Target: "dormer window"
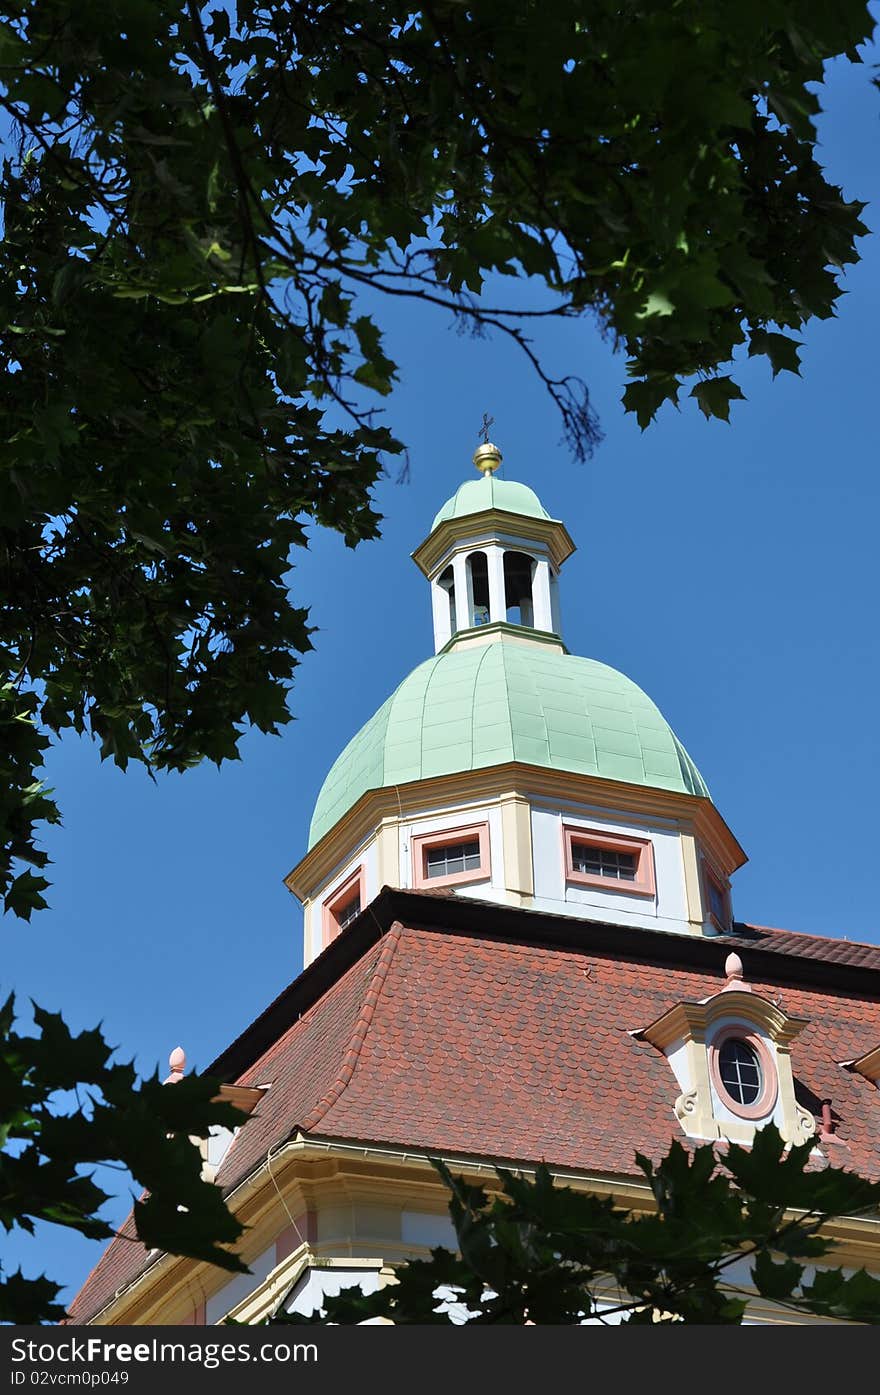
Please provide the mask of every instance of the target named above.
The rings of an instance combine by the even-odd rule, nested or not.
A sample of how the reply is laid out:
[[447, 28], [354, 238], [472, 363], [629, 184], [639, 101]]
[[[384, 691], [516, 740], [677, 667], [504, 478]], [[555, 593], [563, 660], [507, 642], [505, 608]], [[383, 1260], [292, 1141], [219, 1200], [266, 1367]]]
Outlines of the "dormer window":
[[363, 867], [358, 867], [328, 898], [324, 904], [323, 925], [323, 942], [325, 946], [353, 922], [360, 913], [365, 902], [363, 878]]
[[740, 1143], [751, 1143], [755, 1129], [773, 1120], [786, 1142], [801, 1144], [816, 1133], [816, 1120], [796, 1099], [790, 1045], [807, 1024], [806, 1020], [786, 1014], [780, 1006], [752, 991], [744, 978], [743, 964], [736, 954], [729, 954], [725, 963], [726, 980], [720, 991], [705, 999], [680, 1001], [638, 1034], [666, 1056], [680, 1092], [671, 1105], [686, 1136], [699, 1139], [725, 1138]]
[[654, 862], [650, 840], [613, 835], [601, 831], [563, 825], [566, 880], [572, 885], [591, 887], [652, 897], [655, 893]]
[[412, 839], [414, 886], [418, 888], [455, 885], [489, 879], [491, 875], [488, 823], [417, 836]]

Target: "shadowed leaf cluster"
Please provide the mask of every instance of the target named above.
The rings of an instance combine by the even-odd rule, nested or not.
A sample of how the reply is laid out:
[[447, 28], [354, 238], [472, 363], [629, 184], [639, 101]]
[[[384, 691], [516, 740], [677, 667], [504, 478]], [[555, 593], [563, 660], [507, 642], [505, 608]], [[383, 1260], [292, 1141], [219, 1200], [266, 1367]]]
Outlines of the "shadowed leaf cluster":
[[[463, 327], [510, 337], [555, 399], [570, 449], [583, 458], [601, 437], [584, 382], [548, 373], [529, 333], [544, 318], [583, 316], [627, 356], [626, 406], [643, 426], [687, 389], [706, 416], [725, 419], [743, 392], [731, 374], [738, 351], [767, 358], [773, 373], [798, 370], [798, 337], [809, 320], [833, 315], [844, 267], [856, 260], [861, 208], [827, 180], [816, 158], [816, 120], [825, 63], [856, 51], [872, 30], [867, 6], [857, 0], [680, 0], [483, 0], [477, 7], [444, 0], [420, 7], [391, 0], [304, 0], [203, 8], [192, 0], [11, 0], [0, 19], [3, 240], [0, 249], [0, 696], [0, 889], [7, 909], [25, 918], [45, 904], [46, 879], [34, 829], [59, 813], [36, 776], [49, 735], [74, 729], [98, 740], [102, 758], [161, 771], [234, 758], [247, 725], [274, 733], [289, 719], [288, 688], [310, 635], [306, 607], [290, 599], [286, 574], [310, 520], [339, 531], [351, 545], [378, 532], [369, 490], [400, 444], [374, 414], [397, 378], [382, 335], [382, 305], [403, 297], [438, 306]], [[510, 293], [493, 305], [482, 292], [488, 276]], [[525, 277], [542, 293], [521, 298]]]
[[[111, 1061], [112, 1052], [99, 1029], [72, 1034], [59, 1015], [34, 1007], [36, 1036], [17, 1033], [11, 996], [0, 1011], [0, 1224], [7, 1233], [17, 1228], [32, 1233], [39, 1222], [69, 1227], [95, 1240], [110, 1240], [116, 1232], [100, 1214], [109, 1198], [85, 1168], [109, 1164], [128, 1172], [148, 1192], [133, 1204], [136, 1238], [147, 1247], [210, 1262], [235, 1273], [247, 1268], [227, 1247], [239, 1237], [242, 1227], [228, 1212], [219, 1189], [201, 1178], [202, 1156], [192, 1140], [206, 1137], [213, 1124], [235, 1128], [243, 1119], [234, 1106], [217, 1098], [217, 1081], [191, 1075], [168, 1087], [156, 1077], [139, 1080], [132, 1065]], [[32, 1279], [0, 1267], [0, 1322], [33, 1323], [61, 1318], [65, 1310], [55, 1302], [60, 1287], [45, 1276]]]

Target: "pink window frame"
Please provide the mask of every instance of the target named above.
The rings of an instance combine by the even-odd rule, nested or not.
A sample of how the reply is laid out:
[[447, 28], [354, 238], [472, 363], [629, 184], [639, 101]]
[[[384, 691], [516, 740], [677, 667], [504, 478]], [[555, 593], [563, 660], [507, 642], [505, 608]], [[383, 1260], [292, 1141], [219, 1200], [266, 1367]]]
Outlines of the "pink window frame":
[[[609, 834], [600, 830], [563, 824], [563, 845], [566, 881], [574, 885], [594, 887], [607, 891], [653, 898], [656, 893], [653, 847], [651, 840]], [[634, 882], [622, 881], [609, 877], [583, 872], [574, 867], [573, 845], [577, 842], [609, 851], [629, 853], [636, 855], [636, 873]]]
[[[706, 916], [720, 931], [729, 931], [732, 919], [730, 895], [729, 889], [720, 876], [716, 873], [707, 859], [703, 856], [702, 863], [702, 870]], [[720, 921], [711, 908], [709, 889], [710, 884], [714, 886], [719, 893], [724, 903], [726, 916], [725, 922]]]
[[336, 890], [324, 903], [322, 909], [322, 946], [325, 947], [342, 932], [336, 916], [353, 898], [357, 892], [362, 910], [365, 904], [365, 881], [363, 865], [360, 865]]
[[[778, 1094], [778, 1076], [772, 1054], [763, 1039], [756, 1033], [739, 1024], [730, 1024], [720, 1029], [708, 1044], [708, 1055], [710, 1078], [717, 1094], [723, 1105], [738, 1117], [746, 1120], [753, 1121], [770, 1115], [775, 1107]], [[721, 1046], [731, 1038], [743, 1041], [754, 1050], [758, 1058], [762, 1077], [762, 1089], [758, 1099], [751, 1105], [744, 1105], [733, 1099], [721, 1080], [719, 1059]]]
[[[488, 821], [478, 824], [414, 836], [412, 840], [413, 884], [416, 889], [430, 887], [458, 885], [491, 879], [490, 839]], [[480, 864], [478, 868], [442, 877], [428, 877], [426, 869], [426, 854], [429, 849], [447, 846], [475, 838], [479, 841]]]

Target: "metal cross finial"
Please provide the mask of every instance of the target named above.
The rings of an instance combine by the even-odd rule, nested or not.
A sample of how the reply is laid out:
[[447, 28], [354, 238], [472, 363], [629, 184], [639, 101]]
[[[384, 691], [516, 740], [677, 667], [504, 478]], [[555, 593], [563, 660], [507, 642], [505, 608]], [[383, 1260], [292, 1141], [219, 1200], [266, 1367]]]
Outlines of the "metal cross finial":
[[478, 435], [484, 444], [488, 444], [490, 427], [494, 424], [494, 417], [491, 416], [484, 412], [483, 414], [481, 427], [479, 430]]

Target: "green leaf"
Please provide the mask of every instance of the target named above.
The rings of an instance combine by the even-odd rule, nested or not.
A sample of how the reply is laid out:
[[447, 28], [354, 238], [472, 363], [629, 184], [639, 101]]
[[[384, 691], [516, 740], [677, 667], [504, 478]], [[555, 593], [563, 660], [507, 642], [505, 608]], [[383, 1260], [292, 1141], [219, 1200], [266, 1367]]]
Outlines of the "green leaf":
[[10, 884], [4, 896], [4, 909], [28, 921], [33, 911], [46, 908], [48, 903], [42, 893], [48, 889], [49, 883], [46, 878], [26, 870], [18, 875]]
[[752, 1275], [758, 1292], [764, 1297], [775, 1300], [781, 1300], [790, 1298], [804, 1273], [804, 1267], [792, 1260], [784, 1260], [776, 1263], [767, 1252], [762, 1250], [758, 1254], [752, 1269]]
[[231, 1273], [249, 1273], [248, 1267], [237, 1254], [223, 1247], [234, 1242], [241, 1233], [242, 1227], [227, 1211], [220, 1195], [216, 1190], [216, 1203], [192, 1212], [173, 1200], [152, 1195], [135, 1203], [134, 1214], [138, 1236], [146, 1246], [210, 1263]]
[[635, 413], [639, 425], [643, 431], [650, 425], [660, 407], [668, 400], [677, 406], [678, 386], [674, 379], [649, 379], [635, 382], [628, 385], [623, 394], [622, 401], [626, 411]]
[[798, 350], [802, 342], [783, 335], [760, 330], [753, 330], [749, 340], [749, 356], [764, 355], [770, 359], [774, 379], [780, 371], [787, 371], [800, 376], [800, 360]]
[[817, 1271], [812, 1283], [803, 1286], [804, 1305], [807, 1311], [848, 1321], [875, 1324], [880, 1323], [880, 1280], [861, 1269], [847, 1277], [841, 1269]]
[[32, 1080], [40, 1087], [49, 1090], [72, 1090], [78, 1082], [100, 1080], [108, 1064], [112, 1050], [99, 1028], [83, 1031], [76, 1035], [72, 1034], [60, 1014], [47, 1012], [35, 1003], [33, 1009], [35, 1023], [41, 1035], [29, 1043], [28, 1053]]
[[728, 376], [707, 379], [695, 385], [689, 394], [696, 399], [701, 411], [708, 420], [714, 417], [724, 421], [729, 421], [731, 402], [735, 400], [745, 400], [744, 395], [738, 385]]
[[60, 1322], [65, 1316], [64, 1306], [54, 1301], [61, 1292], [61, 1286], [43, 1276], [36, 1278], [25, 1278], [20, 1268], [0, 1280], [0, 1324], [29, 1325], [44, 1322]]

